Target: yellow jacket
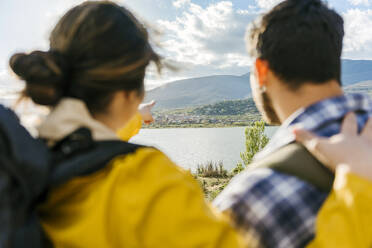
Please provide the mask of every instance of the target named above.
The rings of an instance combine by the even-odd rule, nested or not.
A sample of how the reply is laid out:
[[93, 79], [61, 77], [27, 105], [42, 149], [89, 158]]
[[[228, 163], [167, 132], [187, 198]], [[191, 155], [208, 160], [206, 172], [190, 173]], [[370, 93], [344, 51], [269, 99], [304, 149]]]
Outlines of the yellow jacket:
[[128, 141], [140, 131], [142, 124], [142, 118], [139, 112], [133, 118], [125, 127], [120, 130], [119, 129], [118, 135], [122, 141]]
[[318, 216], [317, 224], [316, 239], [307, 247], [312, 248], [334, 247], [341, 248], [372, 248], [372, 182], [342, 170], [337, 172], [333, 191], [328, 198], [322, 208]]
[[[40, 207], [40, 213], [44, 229], [56, 247], [126, 247], [130, 248], [149, 247], [170, 248], [185, 247], [244, 247], [241, 238], [226, 219], [215, 211], [206, 203], [201, 189], [190, 173], [179, 168], [162, 153], [154, 148], [140, 148], [135, 153], [115, 158], [103, 169], [89, 176], [76, 178], [53, 190], [48, 198], [47, 202]], [[77, 100], [68, 99], [61, 102], [53, 111], [39, 129], [39, 135], [52, 141], [67, 134], [73, 127], [72, 123], [76, 123], [75, 128], [82, 125], [92, 129], [94, 137], [98, 140], [107, 137], [113, 138], [113, 134], [90, 116], [83, 103]], [[125, 131], [121, 131], [119, 135], [124, 136]], [[133, 129], [126, 130], [133, 134]]]

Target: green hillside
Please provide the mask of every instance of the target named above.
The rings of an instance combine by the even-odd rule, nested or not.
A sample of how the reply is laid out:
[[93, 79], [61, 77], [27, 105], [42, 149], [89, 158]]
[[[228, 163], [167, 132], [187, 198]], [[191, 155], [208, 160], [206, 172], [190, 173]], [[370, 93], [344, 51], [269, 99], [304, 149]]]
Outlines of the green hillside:
[[234, 100], [224, 101], [213, 104], [206, 105], [199, 107], [194, 108], [190, 113], [192, 114], [199, 115], [243, 115], [247, 114], [254, 115], [259, 114], [259, 113], [256, 107], [252, 98], [247, 98], [249, 99], [239, 100]]
[[252, 99], [248, 98], [243, 100], [236, 100], [224, 101], [213, 104], [205, 105], [198, 107], [182, 109], [156, 111], [154, 114], [156, 122], [149, 127], [151, 128], [176, 128], [199, 127], [217, 127], [240, 126], [247, 126], [253, 123], [253, 122], [261, 120], [261, 116], [258, 111]]

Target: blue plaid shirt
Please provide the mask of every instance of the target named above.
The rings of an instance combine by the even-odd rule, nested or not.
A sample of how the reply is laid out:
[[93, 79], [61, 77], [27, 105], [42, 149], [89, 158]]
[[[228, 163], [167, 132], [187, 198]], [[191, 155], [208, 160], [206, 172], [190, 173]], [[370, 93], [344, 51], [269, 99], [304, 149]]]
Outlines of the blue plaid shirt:
[[[235, 177], [222, 193], [217, 197], [213, 204], [223, 211], [227, 211], [231, 213], [238, 227], [242, 228], [246, 231], [250, 241], [250, 247], [305, 247], [314, 237], [316, 215], [327, 195], [308, 183], [289, 175], [280, 173], [268, 168], [247, 170]], [[294, 125], [301, 125], [304, 129], [312, 131], [321, 136], [330, 136], [339, 133], [341, 124], [345, 115], [350, 112], [356, 112], [360, 130], [372, 114], [372, 102], [367, 96], [359, 94], [351, 94], [338, 97], [327, 99], [297, 111], [283, 123], [264, 150], [255, 156], [255, 160], [259, 160], [264, 157], [269, 156], [275, 151], [294, 141], [294, 137], [291, 131]]]

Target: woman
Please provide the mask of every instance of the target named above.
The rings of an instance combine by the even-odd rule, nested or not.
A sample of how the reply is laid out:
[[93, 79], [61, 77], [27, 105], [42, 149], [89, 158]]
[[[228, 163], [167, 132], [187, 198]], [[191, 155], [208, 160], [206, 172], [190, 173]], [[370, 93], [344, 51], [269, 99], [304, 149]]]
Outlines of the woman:
[[297, 141], [303, 143], [313, 155], [317, 157], [324, 164], [336, 172], [336, 177], [333, 191], [320, 211], [317, 222], [317, 234], [316, 239], [308, 246], [312, 248], [321, 247], [353, 247], [368, 248], [372, 247], [372, 230], [371, 226], [372, 220], [372, 158], [371, 154], [372, 146], [372, 119], [369, 120], [359, 136], [355, 114], [351, 114], [346, 117], [340, 134], [330, 138], [321, 138], [303, 130], [295, 130]]
[[[25, 95], [31, 98], [35, 103], [52, 107], [52, 111], [38, 129], [40, 137], [44, 139], [52, 146], [79, 128], [88, 127], [95, 141], [120, 139], [117, 133], [126, 140], [133, 134], [121, 129], [131, 120], [135, 123], [139, 121], [137, 110], [144, 97], [144, 80], [146, 68], [151, 61], [161, 68], [161, 60], [150, 44], [147, 31], [137, 19], [126, 9], [108, 1], [98, 2], [86, 2], [73, 8], [64, 15], [53, 30], [50, 37], [50, 50], [46, 52], [35, 51], [29, 54], [16, 54], [10, 60], [10, 65], [14, 72], [26, 81]], [[42, 225], [55, 247], [243, 247], [241, 238], [228, 222], [214, 211], [205, 201], [201, 189], [190, 173], [179, 168], [162, 153], [156, 149], [143, 147], [128, 155], [116, 157], [103, 169], [90, 175], [74, 179], [59, 187], [52, 190], [45, 203], [40, 208], [42, 219]]]

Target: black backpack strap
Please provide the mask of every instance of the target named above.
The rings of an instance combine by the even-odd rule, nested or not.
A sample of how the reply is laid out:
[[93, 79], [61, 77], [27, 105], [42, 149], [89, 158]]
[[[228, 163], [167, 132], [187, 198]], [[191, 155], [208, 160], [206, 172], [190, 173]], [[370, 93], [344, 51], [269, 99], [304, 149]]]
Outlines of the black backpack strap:
[[80, 128], [53, 147], [54, 159], [52, 172], [49, 181], [49, 186], [54, 187], [62, 184], [70, 180], [75, 177], [88, 175], [97, 171], [105, 167], [111, 160], [117, 156], [133, 153], [142, 146], [121, 141], [93, 141], [90, 130], [86, 128]]

